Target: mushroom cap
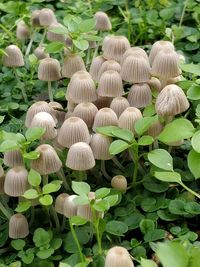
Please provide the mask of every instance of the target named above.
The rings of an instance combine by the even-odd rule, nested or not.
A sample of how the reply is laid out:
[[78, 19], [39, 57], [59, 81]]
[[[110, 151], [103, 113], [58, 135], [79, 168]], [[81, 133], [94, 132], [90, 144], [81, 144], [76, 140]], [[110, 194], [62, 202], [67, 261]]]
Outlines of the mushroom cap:
[[114, 126], [118, 124], [118, 120], [117, 116], [114, 111], [110, 108], [103, 108], [99, 110], [98, 111], [95, 117], [93, 126], [93, 130], [96, 131], [96, 128], [99, 127], [112, 125]]
[[109, 70], [113, 70], [118, 72], [119, 74], [121, 70], [121, 67], [119, 63], [117, 61], [113, 60], [107, 60], [104, 62], [103, 63], [99, 69], [98, 77], [98, 81], [99, 80], [104, 72]]
[[65, 43], [66, 37], [68, 37], [64, 34], [60, 34], [52, 32], [51, 30], [58, 28], [63, 28], [63, 25], [57, 22], [53, 22], [50, 26], [49, 24], [47, 35], [47, 39], [50, 41], [56, 41]]
[[124, 110], [124, 111], [120, 116], [118, 122], [118, 126], [122, 128], [128, 129], [134, 133], [134, 126], [135, 122], [141, 118], [142, 118], [142, 114], [141, 114], [140, 110], [134, 107], [129, 107]]
[[148, 83], [151, 89], [156, 89], [159, 93], [162, 89], [161, 81], [157, 78], [155, 77], [150, 77], [152, 78], [148, 81]]
[[158, 53], [162, 50], [166, 48], [172, 50], [170, 51], [174, 51], [174, 44], [173, 46], [172, 42], [160, 40], [161, 41], [156, 41], [152, 46], [151, 51], [150, 49], [149, 60], [151, 67], [152, 65], [154, 60]]
[[47, 53], [45, 53], [45, 47], [41, 46], [40, 46], [36, 48], [33, 53], [34, 53], [34, 54], [37, 58], [39, 60], [46, 58], [50, 57], [49, 56], [49, 54]]
[[127, 99], [124, 97], [118, 96], [120, 97], [117, 97], [113, 98], [112, 103], [111, 101], [110, 107], [116, 114], [118, 117], [119, 119], [119, 117], [124, 110], [129, 107], [130, 107], [130, 105]]
[[24, 165], [22, 155], [20, 151], [21, 150], [10, 150], [12, 151], [8, 151], [4, 153], [4, 156], [3, 161], [6, 166], [11, 167], [20, 166]]
[[73, 54], [72, 55], [68, 55], [64, 60], [64, 62], [62, 68], [62, 76], [64, 77], [71, 78], [73, 74], [77, 72], [77, 71], [84, 70], [85, 72], [86, 68], [83, 60], [79, 55]]
[[114, 188], [119, 190], [123, 192], [127, 190], [127, 181], [126, 177], [125, 177], [122, 175], [117, 175], [113, 177], [111, 181], [111, 186]]
[[103, 56], [99, 56], [95, 57], [92, 61], [92, 63], [91, 63], [89, 72], [92, 77], [92, 79], [97, 81], [99, 76], [99, 71], [102, 65], [106, 60]]
[[152, 99], [151, 89], [147, 83], [141, 83], [139, 84], [135, 84], [131, 87], [129, 92], [128, 95], [128, 100], [130, 104], [130, 106], [134, 107], [141, 108], [145, 107], [151, 103]]
[[98, 111], [97, 107], [92, 103], [88, 102], [89, 103], [81, 103], [79, 104], [74, 108], [73, 115], [80, 118], [85, 122], [88, 127], [88, 128], [92, 128], [96, 114]]
[[16, 31], [16, 35], [17, 39], [22, 40], [26, 40], [26, 39], [30, 38], [30, 33], [31, 35], [29, 27], [26, 25], [24, 21], [20, 21], [17, 25]]
[[19, 67], [24, 66], [24, 62], [23, 55], [20, 49], [15, 45], [10, 45], [6, 47], [5, 50], [6, 55], [4, 55], [2, 59], [3, 63], [4, 66], [9, 67]]
[[13, 239], [18, 239], [25, 238], [29, 233], [29, 228], [27, 220], [25, 216], [19, 213], [12, 215], [9, 221], [9, 237]]
[[61, 69], [59, 61], [57, 59], [49, 58], [45, 58], [40, 61], [38, 69], [38, 79], [45, 81], [56, 81], [60, 79], [61, 77], [60, 71]]
[[153, 123], [148, 130], [148, 135], [152, 136], [154, 138], [158, 136], [161, 132], [163, 128], [163, 125], [159, 122], [161, 121], [156, 121], [158, 122]]
[[97, 31], [101, 30], [102, 31], [108, 31], [112, 29], [112, 26], [110, 20], [108, 16], [105, 12], [99, 11], [97, 12], [96, 12], [94, 16], [96, 23], [95, 22], [95, 27]]
[[49, 106], [54, 109], [55, 113], [55, 116], [57, 120], [59, 123], [63, 123], [65, 119], [65, 115], [66, 113], [64, 111], [63, 107], [60, 103], [53, 101], [49, 103]]
[[96, 134], [93, 134], [91, 139], [90, 146], [93, 152], [94, 158], [100, 160], [108, 160], [112, 158], [114, 156], [109, 153], [109, 148], [112, 142], [112, 138], [103, 135], [98, 133], [94, 133]]
[[62, 193], [58, 195], [55, 200], [55, 210], [56, 212], [61, 214], [64, 215], [64, 206], [65, 200], [68, 196], [69, 198], [69, 195], [65, 193]]
[[72, 195], [68, 196], [66, 199], [65, 197], [64, 205], [63, 210], [64, 208], [64, 216], [68, 218], [70, 218], [77, 215], [77, 210], [78, 206], [72, 201], [78, 196], [76, 195]]
[[104, 108], [106, 107], [110, 107], [111, 102], [113, 98], [111, 97], [106, 97], [98, 96], [96, 101], [93, 102], [98, 109]]
[[114, 267], [118, 266], [123, 267], [134, 267], [134, 265], [128, 252], [127, 249], [124, 248], [119, 246], [116, 246], [108, 250], [107, 255], [105, 261], [105, 267]]
[[32, 11], [30, 20], [32, 25], [35, 27], [40, 27], [41, 26], [40, 23], [39, 19], [40, 11], [41, 10], [35, 10], [33, 11]]
[[131, 48], [127, 49], [123, 55], [121, 63], [122, 64], [125, 59], [129, 56], [133, 55], [134, 57], [134, 55], [142, 57], [148, 61], [148, 56], [144, 49], [143, 49], [139, 47], [129, 47]]
[[54, 13], [51, 9], [47, 8], [43, 8], [42, 10], [41, 8], [39, 15], [39, 19], [40, 25], [45, 27], [49, 26], [53, 23], [57, 21]]

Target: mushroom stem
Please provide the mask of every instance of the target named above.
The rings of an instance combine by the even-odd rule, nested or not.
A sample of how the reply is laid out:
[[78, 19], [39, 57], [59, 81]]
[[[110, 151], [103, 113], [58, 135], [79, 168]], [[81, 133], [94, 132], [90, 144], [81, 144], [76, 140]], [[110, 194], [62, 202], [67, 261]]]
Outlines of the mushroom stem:
[[111, 178], [108, 174], [106, 170], [105, 163], [105, 161], [103, 160], [101, 160], [101, 171], [103, 175], [106, 179], [110, 181], [111, 179]]
[[51, 81], [48, 81], [48, 90], [49, 98], [50, 102], [53, 102], [53, 94], [52, 90]]
[[87, 67], [90, 63], [90, 53], [91, 51], [90, 46], [87, 51], [86, 65]]
[[61, 228], [61, 232], [65, 229], [66, 219], [66, 217], [64, 215], [63, 218]]
[[27, 47], [25, 54], [26, 56], [29, 55], [33, 42], [35, 33], [37, 31], [33, 31], [32, 36], [31, 34], [31, 38]]
[[54, 219], [56, 227], [56, 230], [59, 231], [60, 227], [60, 223], [58, 217], [58, 216], [53, 206], [51, 204], [50, 209], [50, 211]]
[[62, 181], [63, 183], [63, 185], [66, 191], [69, 191], [70, 189], [68, 182], [67, 183], [66, 178], [63, 171], [61, 170], [60, 169], [57, 173], [57, 174]]
[[[23, 85], [23, 83], [20, 87], [22, 94], [23, 97], [25, 102], [27, 103], [28, 101], [27, 95]], [[17, 73], [16, 68], [13, 68], [14, 72], [17, 82], [18, 83], [20, 83], [20, 80]]]
[[48, 175], [43, 175], [43, 186], [47, 185], [48, 183]]
[[47, 32], [47, 28], [45, 28], [40, 42], [39, 45], [39, 47], [40, 45], [41, 47], [44, 42]]
[[112, 159], [112, 160], [117, 167], [121, 170], [124, 170], [125, 169], [123, 165], [118, 161], [117, 157], [114, 156]]

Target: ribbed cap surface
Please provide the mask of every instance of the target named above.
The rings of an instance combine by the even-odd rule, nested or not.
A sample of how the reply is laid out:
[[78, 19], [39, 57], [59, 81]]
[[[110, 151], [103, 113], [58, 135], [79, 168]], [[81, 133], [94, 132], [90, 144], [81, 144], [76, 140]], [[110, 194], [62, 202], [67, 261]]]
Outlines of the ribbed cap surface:
[[4, 55], [2, 61], [3, 61], [3, 65], [7, 67], [17, 67], [24, 66], [24, 62], [23, 55], [20, 49], [15, 45], [10, 45], [6, 47], [5, 51], [6, 55]]
[[80, 118], [85, 122], [88, 127], [88, 128], [92, 128], [95, 116], [98, 111], [97, 107], [92, 103], [88, 103], [90, 102], [86, 103], [81, 103], [79, 104], [74, 108], [73, 115]]
[[128, 252], [127, 249], [124, 248], [119, 246], [116, 246], [110, 249], [109, 248], [105, 261], [105, 267], [134, 267], [134, 265]]
[[93, 126], [93, 130], [96, 131], [96, 128], [99, 127], [113, 125], [113, 126], [117, 125], [118, 121], [117, 115], [115, 113], [111, 108], [102, 108], [97, 112], [95, 117]]
[[141, 118], [142, 118], [142, 114], [141, 114], [140, 110], [134, 107], [130, 107], [126, 109], [125, 109], [123, 113], [120, 115], [118, 123], [118, 126], [122, 128], [128, 129], [134, 133], [134, 125], [137, 120]]
[[60, 71], [61, 69], [59, 61], [55, 59], [51, 58], [45, 58], [41, 60], [38, 69], [38, 79], [45, 81], [55, 81], [60, 79], [61, 77]]
[[92, 61], [89, 72], [93, 79], [94, 80], [96, 80], [97, 82], [99, 75], [99, 71], [102, 65], [106, 60], [103, 56], [98, 56], [96, 57], [95, 57]]
[[82, 58], [78, 55], [74, 54], [75, 55], [70, 55], [65, 58], [62, 68], [62, 76], [64, 77], [71, 78], [74, 73], [80, 70], [86, 70], [84, 62]]
[[25, 238], [29, 233], [29, 229], [27, 220], [25, 216], [19, 213], [12, 215], [9, 221], [9, 237], [13, 239], [18, 239]]
[[108, 137], [98, 133], [94, 133], [96, 134], [93, 134], [91, 140], [90, 145], [93, 152], [94, 158], [100, 160], [108, 160], [112, 158], [114, 156], [110, 154], [109, 151], [110, 144], [112, 143], [112, 138]]
[[130, 104], [130, 106], [134, 107], [141, 108], [145, 107], [151, 103], [152, 99], [151, 89], [147, 83], [141, 83], [139, 84], [135, 84], [131, 87], [129, 92], [128, 95], [128, 100]]
[[104, 12], [98, 11], [100, 12], [96, 12], [94, 16], [96, 22], [95, 26], [96, 30], [107, 31], [112, 29], [112, 26], [109, 18], [107, 14]]
[[129, 107], [130, 107], [130, 105], [128, 101], [125, 97], [115, 97], [112, 101], [110, 105], [110, 108], [115, 112], [118, 117], [119, 119], [119, 117], [124, 110]]

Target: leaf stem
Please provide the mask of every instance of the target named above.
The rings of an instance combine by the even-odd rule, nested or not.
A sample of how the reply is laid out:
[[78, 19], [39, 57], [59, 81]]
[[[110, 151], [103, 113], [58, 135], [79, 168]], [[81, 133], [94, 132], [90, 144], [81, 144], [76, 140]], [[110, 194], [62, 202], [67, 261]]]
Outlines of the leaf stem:
[[133, 156], [134, 166], [133, 177], [132, 182], [132, 186], [134, 186], [136, 182], [138, 171], [139, 162], [138, 151], [138, 145], [134, 145], [132, 146], [133, 150]]
[[97, 218], [96, 223], [95, 221], [94, 226], [96, 234], [97, 241], [98, 247], [98, 254], [101, 255], [102, 253], [102, 247], [101, 236], [99, 232], [99, 222], [100, 218]]
[[184, 4], [181, 16], [179, 24], [179, 27], [181, 27], [184, 17], [186, 9], [188, 2], [188, 0], [186, 0]]
[[0, 209], [7, 219], [9, 220], [11, 216], [10, 212], [6, 209], [2, 203], [2, 201], [0, 201]]
[[57, 213], [56, 212], [53, 206], [51, 204], [50, 210], [55, 222], [56, 226], [56, 230], [59, 231], [60, 229], [60, 224]]
[[45, 28], [40, 42], [39, 45], [40, 46], [42, 46], [44, 42], [47, 32], [47, 28]]
[[[25, 102], [27, 103], [28, 101], [27, 95], [25, 89], [24, 90], [24, 85], [21, 85], [20, 87], [22, 94], [23, 97]], [[13, 68], [14, 72], [17, 82], [18, 83], [20, 83], [20, 79], [19, 78], [15, 67]]]
[[179, 184], [188, 191], [192, 194], [196, 196], [196, 197], [200, 199], [200, 195], [188, 187], [181, 181], [180, 180]]

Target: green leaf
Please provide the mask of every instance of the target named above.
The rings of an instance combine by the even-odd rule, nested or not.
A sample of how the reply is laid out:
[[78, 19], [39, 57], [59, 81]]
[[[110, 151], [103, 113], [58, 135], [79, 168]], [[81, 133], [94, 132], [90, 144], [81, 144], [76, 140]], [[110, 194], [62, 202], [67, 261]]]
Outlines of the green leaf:
[[195, 64], [192, 63], [188, 64], [181, 64], [181, 66], [180, 66], [183, 71], [191, 73], [197, 76], [200, 76], [200, 64]]
[[42, 259], [46, 259], [50, 257], [52, 254], [53, 256], [54, 250], [53, 248], [49, 248], [47, 249], [38, 251], [36, 254], [38, 258]]
[[155, 110], [155, 105], [153, 104], [150, 105], [144, 108], [143, 115], [145, 117], [150, 117], [154, 115], [155, 115], [156, 111]]
[[178, 215], [185, 215], [189, 214], [185, 211], [185, 202], [181, 200], [177, 199], [173, 200], [171, 200], [168, 207], [170, 212], [173, 214]]
[[141, 118], [138, 120], [136, 122], [134, 126], [135, 130], [138, 135], [141, 135], [147, 131], [153, 123], [154, 123], [158, 120], [158, 116], [157, 115], [153, 117], [147, 117]]
[[161, 169], [163, 169], [169, 171], [173, 171], [173, 159], [169, 153], [166, 150], [162, 149], [157, 149], [150, 151], [148, 154], [148, 159], [152, 164]]
[[139, 224], [141, 232], [144, 234], [148, 233], [149, 231], [153, 231], [155, 229], [154, 222], [152, 220], [148, 219], [144, 219], [140, 222], [140, 226]]
[[81, 40], [83, 39], [79, 40], [73, 40], [74, 45], [79, 49], [83, 51], [87, 50], [89, 46], [89, 42], [86, 40]]
[[54, 42], [52, 42], [46, 46], [45, 51], [47, 53], [57, 53], [61, 52], [64, 48], [64, 43], [56, 41]]
[[198, 153], [200, 153], [200, 130], [196, 132], [193, 136], [191, 140], [191, 143], [194, 150]]
[[78, 182], [72, 181], [72, 189], [76, 194], [81, 195], [86, 194], [86, 195], [90, 192], [91, 188], [90, 188], [89, 184], [88, 184], [84, 182]]
[[196, 179], [200, 178], [200, 153], [198, 153], [194, 150], [191, 150], [189, 153], [187, 158], [188, 166], [193, 175], [194, 175], [195, 179]]
[[108, 202], [110, 207], [114, 206], [118, 201], [118, 195], [116, 194], [112, 195], [111, 195], [104, 198], [104, 200]]
[[123, 236], [128, 230], [128, 226], [124, 223], [120, 221], [112, 220], [113, 221], [109, 221], [106, 225], [106, 232], [107, 232], [114, 235], [119, 236]]
[[138, 145], [143, 146], [149, 145], [153, 143], [154, 141], [153, 137], [151, 136], [146, 135], [142, 136], [140, 139], [139, 137], [138, 144]]
[[38, 151], [32, 151], [28, 153], [24, 153], [23, 156], [23, 158], [32, 160], [37, 159], [39, 158], [40, 154], [40, 152]]
[[185, 210], [189, 213], [197, 215], [200, 214], [200, 204], [196, 203], [198, 202], [191, 202], [193, 201], [186, 203], [185, 206]]
[[90, 201], [87, 195], [82, 195], [84, 194], [80, 195], [73, 199], [73, 203], [75, 203], [77, 205], [86, 205], [90, 203]]
[[177, 183], [181, 183], [181, 177], [179, 173], [175, 172], [155, 172], [154, 175], [158, 180], [165, 182], [174, 183], [174, 182]]
[[44, 186], [43, 186], [42, 190], [43, 194], [47, 194], [51, 193], [56, 192], [61, 188], [62, 181], [57, 180], [55, 181], [50, 182], [52, 183], [47, 184]]
[[38, 172], [33, 169], [31, 169], [28, 175], [28, 180], [29, 184], [36, 187], [40, 185], [41, 181], [41, 176]]
[[145, 242], [151, 242], [156, 241], [162, 239], [164, 239], [166, 234], [165, 230], [161, 229], [156, 229], [149, 231], [145, 234], [144, 238]]
[[130, 147], [130, 145], [126, 142], [122, 140], [116, 140], [112, 142], [109, 148], [109, 153], [112, 155], [114, 155], [118, 154], [123, 151]]
[[18, 149], [18, 145], [16, 141], [10, 140], [6, 140], [2, 142], [0, 146], [0, 152], [4, 152], [2, 153], [9, 151]]
[[110, 189], [108, 188], [103, 187], [101, 188], [96, 190], [95, 193], [95, 198], [98, 199], [106, 197], [110, 192]]
[[82, 32], [88, 32], [92, 30], [94, 28], [95, 24], [95, 20], [92, 18], [93, 19], [89, 19], [82, 21], [79, 25], [79, 30]]
[[62, 238], [53, 238], [50, 243], [51, 248], [53, 248], [55, 250], [59, 249], [61, 246], [63, 241]]
[[11, 242], [11, 246], [16, 250], [22, 250], [24, 247], [26, 243], [24, 240], [20, 239], [15, 239], [17, 240], [12, 240]]
[[92, 206], [96, 211], [103, 212], [109, 210], [110, 206], [108, 202], [109, 201], [107, 201], [103, 199], [103, 200], [98, 201], [98, 202], [96, 201]]
[[157, 267], [157, 265], [153, 260], [149, 260], [141, 258], [141, 266], [144, 267]]
[[27, 129], [26, 134], [25, 132], [25, 136], [28, 141], [32, 141], [39, 140], [44, 133], [45, 133], [45, 129], [44, 128], [35, 127]]
[[34, 232], [33, 238], [33, 242], [34, 242], [36, 247], [44, 247], [48, 245], [50, 243], [51, 239], [51, 234], [47, 231], [42, 228], [37, 228]]
[[0, 116], [0, 124], [4, 121], [5, 117], [6, 116]]
[[41, 197], [40, 196], [39, 201], [40, 203], [45, 206], [49, 206], [53, 203], [53, 199], [51, 195], [46, 195]]
[[170, 123], [165, 126], [165, 127], [158, 137], [158, 140], [162, 141], [162, 142], [167, 144], [168, 143], [174, 142], [189, 138], [194, 135], [194, 130], [195, 130], [192, 124], [189, 120], [180, 118], [181, 119], [176, 119]]
[[23, 196], [24, 198], [29, 199], [34, 199], [38, 198], [39, 194], [38, 196], [38, 192], [34, 189], [30, 189], [26, 191], [25, 192]]
[[31, 264], [33, 262], [35, 254], [34, 256], [34, 253], [28, 253], [30, 254], [25, 254], [21, 257], [22, 261], [26, 264]]
[[69, 33], [68, 29], [66, 27], [62, 26], [63, 27], [57, 27], [50, 29], [50, 31], [57, 34], [61, 34], [64, 35]]
[[31, 201], [22, 201], [24, 202], [19, 202], [15, 210], [17, 212], [21, 213], [27, 211], [31, 206]]
[[117, 129], [112, 131], [113, 136], [117, 137], [124, 140], [128, 142], [131, 142], [133, 140], [134, 136], [132, 132], [130, 130], [126, 129]]
[[98, 127], [96, 128], [96, 132], [107, 136], [114, 137], [113, 132], [113, 131], [122, 129], [116, 126], [104, 126], [102, 127]]
[[194, 84], [188, 89], [187, 93], [187, 97], [191, 100], [199, 100], [200, 98], [200, 85]]
[[70, 220], [73, 225], [77, 225], [78, 226], [83, 225], [87, 223], [87, 220], [84, 218], [80, 216], [74, 216], [70, 218]]

